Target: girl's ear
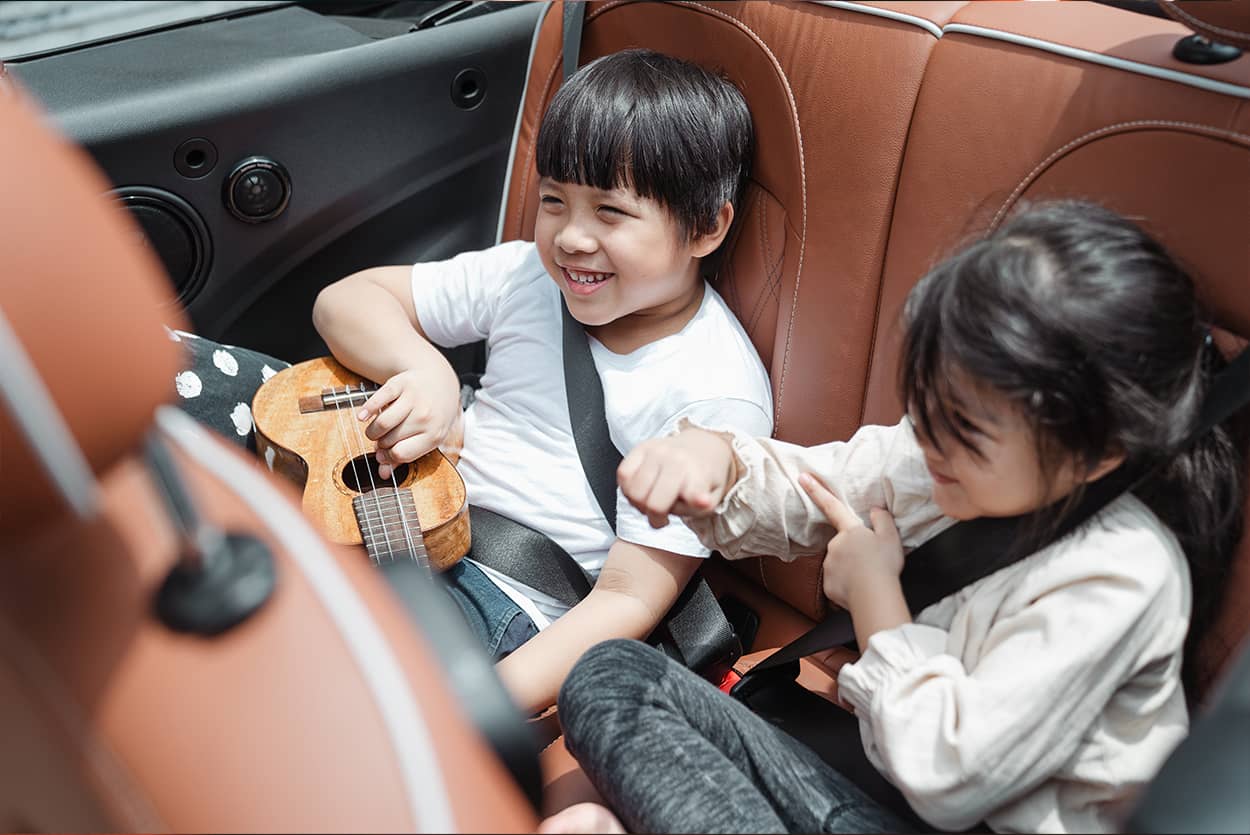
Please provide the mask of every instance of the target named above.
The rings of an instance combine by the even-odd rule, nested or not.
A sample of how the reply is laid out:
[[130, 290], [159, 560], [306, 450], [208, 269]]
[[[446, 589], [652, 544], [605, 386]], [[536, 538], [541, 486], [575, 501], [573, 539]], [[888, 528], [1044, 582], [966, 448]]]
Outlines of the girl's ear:
[[714, 230], [695, 239], [690, 246], [693, 257], [702, 258], [710, 254], [717, 249], [723, 241], [729, 230], [734, 217], [734, 209], [731, 203], [727, 202], [718, 210]]
[[1120, 465], [1124, 461], [1126, 456], [1123, 452], [1116, 452], [1105, 456], [1098, 463], [1084, 478], [1084, 483], [1090, 483], [1100, 478], [1113, 470]]

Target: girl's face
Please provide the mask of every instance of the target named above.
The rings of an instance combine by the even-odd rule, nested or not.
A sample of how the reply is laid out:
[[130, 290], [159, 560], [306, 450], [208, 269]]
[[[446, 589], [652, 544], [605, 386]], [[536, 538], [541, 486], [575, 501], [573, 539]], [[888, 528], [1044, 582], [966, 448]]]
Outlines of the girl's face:
[[1062, 462], [1045, 485], [1033, 432], [1020, 411], [1001, 395], [964, 385], [960, 398], [964, 405], [956, 412], [980, 454], [966, 448], [956, 438], [938, 437], [942, 450], [918, 432], [917, 437], [934, 484], [933, 497], [944, 514], [959, 520], [1017, 515], [1032, 512], [1069, 494], [1082, 482], [1098, 477], [1118, 463], [1117, 459], [1086, 476], [1080, 475], [1071, 461]]

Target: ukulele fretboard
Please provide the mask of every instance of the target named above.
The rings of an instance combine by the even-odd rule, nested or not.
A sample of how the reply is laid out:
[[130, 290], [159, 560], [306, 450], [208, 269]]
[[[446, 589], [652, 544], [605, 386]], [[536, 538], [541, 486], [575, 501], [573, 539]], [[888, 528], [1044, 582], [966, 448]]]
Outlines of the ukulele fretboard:
[[375, 564], [410, 558], [428, 569], [428, 560], [412, 489], [386, 487], [373, 490], [354, 497], [352, 504], [367, 552]]

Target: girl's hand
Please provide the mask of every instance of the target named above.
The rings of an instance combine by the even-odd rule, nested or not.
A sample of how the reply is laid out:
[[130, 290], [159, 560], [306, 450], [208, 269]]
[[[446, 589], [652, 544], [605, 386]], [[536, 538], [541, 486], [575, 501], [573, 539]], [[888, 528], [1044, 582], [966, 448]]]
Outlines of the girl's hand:
[[462, 414], [459, 404], [459, 381], [449, 367], [446, 374], [433, 375], [441, 379], [434, 380], [428, 373], [409, 370], [392, 376], [357, 410], [356, 417], [362, 421], [372, 421], [365, 431], [366, 437], [377, 442], [378, 473], [382, 479], [389, 479], [394, 468], [400, 464], [414, 461], [426, 453], [451, 441], [458, 443]]
[[866, 527], [860, 518], [813, 474], [804, 473], [799, 476], [800, 483], [837, 530], [837, 534], [829, 542], [823, 566], [823, 590], [828, 599], [837, 605], [848, 609], [856, 588], [866, 583], [878, 582], [883, 578], [897, 580], [903, 566], [903, 551], [900, 537], [890, 513], [882, 508], [872, 508], [870, 515], [873, 528]]
[[737, 477], [731, 442], [721, 434], [695, 428], [686, 428], [673, 436], [645, 441], [630, 451], [618, 468], [618, 482], [627, 500], [647, 517], [652, 527], [659, 528], [667, 525], [669, 513], [688, 517], [708, 515], [718, 504]]
[[602, 835], [624, 835], [625, 829], [617, 817], [604, 806], [591, 802], [583, 802], [571, 806], [540, 822], [537, 831], [542, 835], [555, 835], [559, 833], [598, 833]]

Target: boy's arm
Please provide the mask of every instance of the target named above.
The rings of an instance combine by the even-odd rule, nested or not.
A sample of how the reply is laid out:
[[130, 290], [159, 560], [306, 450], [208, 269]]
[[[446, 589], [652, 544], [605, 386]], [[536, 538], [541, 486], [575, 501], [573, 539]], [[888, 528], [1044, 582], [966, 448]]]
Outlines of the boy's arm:
[[646, 638], [669, 610], [703, 560], [617, 539], [611, 548], [607, 560], [590, 594], [550, 626], [499, 663], [497, 670], [514, 699], [525, 712], [536, 712], [554, 703], [560, 687], [572, 666], [590, 646], [611, 638]]
[[[416, 314], [410, 285], [413, 268], [406, 266], [385, 266], [360, 271], [327, 286], [319, 294], [313, 307], [313, 323], [335, 357], [346, 366], [368, 378], [380, 383], [401, 372], [414, 368], [455, 377], [449, 363], [428, 340]], [[459, 394], [458, 380], [454, 389]]]
[[412, 461], [436, 447], [460, 444], [460, 380], [448, 361], [427, 338], [417, 316], [410, 285], [411, 267], [377, 267], [353, 274], [323, 289], [314, 304], [313, 321], [333, 354], [343, 365], [382, 385], [361, 407], [359, 419], [370, 422], [364, 434], [377, 443], [378, 474], [384, 479], [390, 476], [392, 466]]

